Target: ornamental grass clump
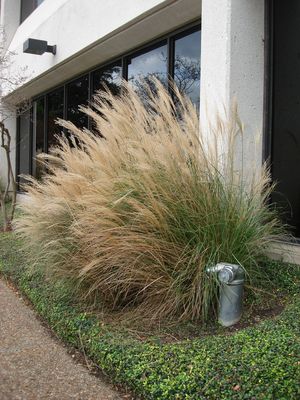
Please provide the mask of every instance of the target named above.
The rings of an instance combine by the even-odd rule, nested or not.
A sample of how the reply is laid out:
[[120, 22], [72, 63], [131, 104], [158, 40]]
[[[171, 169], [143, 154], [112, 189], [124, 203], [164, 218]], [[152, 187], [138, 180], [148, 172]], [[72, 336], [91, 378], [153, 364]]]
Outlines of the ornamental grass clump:
[[177, 92], [171, 97], [157, 80], [155, 93], [146, 88], [147, 100], [141, 100], [130, 85], [123, 82], [122, 95], [115, 97], [108, 91], [97, 94], [90, 108], [81, 108], [92, 120], [93, 131], [79, 129], [70, 122], [60, 121], [68, 135], [59, 139], [59, 145], [42, 158], [49, 172], [41, 182], [31, 178], [27, 187], [28, 199], [21, 205], [22, 215], [17, 224], [18, 231], [48, 276], [57, 279], [67, 279], [76, 289], [76, 295], [96, 299], [96, 306], [109, 310], [135, 313], [140, 316], [163, 319], [205, 320], [213, 311], [217, 302], [217, 284], [214, 278], [205, 272], [207, 267], [222, 261], [241, 264], [250, 278], [254, 278], [260, 271], [259, 260], [269, 242], [280, 234], [282, 230], [275, 214], [268, 205], [268, 198], [272, 188], [267, 168], [263, 166], [247, 177], [237, 172], [235, 150], [242, 131], [234, 112], [225, 124], [219, 117], [215, 125], [204, 132], [199, 127], [199, 117], [192, 103]]

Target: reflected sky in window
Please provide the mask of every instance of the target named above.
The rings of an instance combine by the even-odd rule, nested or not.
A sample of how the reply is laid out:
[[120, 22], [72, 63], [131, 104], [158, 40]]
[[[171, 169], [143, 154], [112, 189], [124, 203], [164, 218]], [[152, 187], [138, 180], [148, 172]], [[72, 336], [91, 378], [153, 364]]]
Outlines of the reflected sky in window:
[[128, 66], [128, 81], [139, 91], [141, 96], [143, 96], [143, 90], [141, 86], [141, 80], [143, 79], [147, 82], [151, 77], [155, 77], [165, 84], [167, 84], [168, 71], [167, 58], [167, 44], [165, 44], [137, 55], [129, 59]]
[[200, 98], [200, 31], [196, 31], [186, 36], [179, 38], [175, 41], [174, 70], [174, 80], [181, 92], [189, 96], [192, 101], [199, 110]]

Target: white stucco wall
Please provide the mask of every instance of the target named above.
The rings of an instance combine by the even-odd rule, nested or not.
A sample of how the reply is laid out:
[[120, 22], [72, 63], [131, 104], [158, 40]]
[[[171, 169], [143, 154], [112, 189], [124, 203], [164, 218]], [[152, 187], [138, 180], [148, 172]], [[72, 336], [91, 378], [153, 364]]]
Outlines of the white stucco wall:
[[240, 156], [244, 147], [244, 170], [252, 171], [254, 166], [261, 165], [262, 159], [262, 144], [261, 139], [263, 131], [264, 104], [264, 0], [202, 0], [202, 42], [201, 65], [201, 99], [200, 112], [203, 123], [206, 127], [214, 114], [224, 108], [229, 111], [233, 101], [237, 102], [240, 117], [244, 125], [244, 137], [237, 150]]

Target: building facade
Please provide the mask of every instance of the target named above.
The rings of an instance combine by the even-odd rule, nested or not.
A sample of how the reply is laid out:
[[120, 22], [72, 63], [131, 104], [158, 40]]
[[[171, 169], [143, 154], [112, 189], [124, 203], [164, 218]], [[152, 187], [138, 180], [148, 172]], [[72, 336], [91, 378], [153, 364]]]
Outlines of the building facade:
[[[5, 28], [7, 49], [15, 54], [13, 65], [14, 70], [27, 66], [26, 82], [4, 97], [7, 102], [17, 102], [20, 98], [32, 100], [32, 109], [18, 118], [11, 118], [7, 123], [14, 141], [12, 158], [15, 162], [16, 174], [30, 174], [38, 176], [40, 172], [34, 157], [40, 152], [47, 151], [55, 141], [55, 134], [60, 131], [54, 121], [58, 117], [70, 120], [79, 126], [90, 126], [90, 120], [77, 110], [78, 105], [87, 103], [104, 84], [117, 91], [122, 78], [129, 80], [137, 87], [140, 78], [154, 75], [167, 84], [168, 76], [172, 76], [199, 109], [200, 119], [205, 126], [218, 109], [230, 109], [233, 99], [237, 101], [240, 117], [244, 124], [245, 132], [243, 143], [243, 166], [250, 170], [270, 157], [273, 177], [279, 184], [273, 199], [283, 208], [283, 218], [294, 227], [294, 235], [300, 238], [300, 183], [295, 182], [294, 175], [300, 156], [300, 112], [299, 105], [300, 81], [298, 65], [300, 61], [297, 39], [297, 34], [300, 20], [300, 6], [297, 0], [282, 2], [277, 0], [111, 0], [1, 0], [1, 24]], [[39, 55], [33, 54], [34, 46], [24, 51], [24, 44], [29, 38], [47, 42], [49, 46], [56, 46], [56, 52], [49, 51]], [[297, 258], [298, 244], [280, 245], [280, 254], [284, 246]], [[1, 164], [0, 174], [5, 180], [5, 165]]]

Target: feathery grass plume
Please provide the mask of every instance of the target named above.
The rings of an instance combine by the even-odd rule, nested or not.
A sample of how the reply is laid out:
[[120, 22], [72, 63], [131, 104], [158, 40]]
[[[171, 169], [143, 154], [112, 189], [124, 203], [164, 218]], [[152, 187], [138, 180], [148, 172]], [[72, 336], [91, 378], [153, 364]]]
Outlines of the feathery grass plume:
[[226, 123], [220, 117], [209, 133], [209, 143], [199, 125], [199, 118], [193, 104], [174, 88], [176, 103], [159, 82], [155, 81], [156, 93], [146, 88], [148, 96], [147, 104], [141, 100], [130, 85], [123, 81], [122, 95], [115, 97], [108, 91], [97, 94], [91, 107], [81, 108], [94, 122], [95, 132], [77, 129], [71, 122], [59, 121], [72, 135], [72, 143], [65, 138], [59, 138], [59, 146], [52, 149], [51, 154], [42, 156], [49, 171], [41, 183], [32, 178], [27, 188], [29, 200], [21, 206], [23, 213], [17, 224], [18, 231], [50, 277], [69, 279], [80, 294], [87, 297], [96, 296], [99, 306], [111, 310], [131, 310], [147, 318], [205, 320], [214, 310], [217, 303], [217, 282], [205, 272], [207, 266], [223, 261], [241, 264], [251, 278], [260, 271], [259, 260], [269, 242], [282, 233], [282, 227], [267, 201], [272, 187], [266, 165], [252, 172], [251, 180], [236, 172], [235, 142], [242, 134], [235, 111]]

